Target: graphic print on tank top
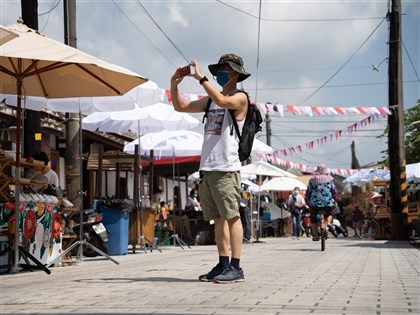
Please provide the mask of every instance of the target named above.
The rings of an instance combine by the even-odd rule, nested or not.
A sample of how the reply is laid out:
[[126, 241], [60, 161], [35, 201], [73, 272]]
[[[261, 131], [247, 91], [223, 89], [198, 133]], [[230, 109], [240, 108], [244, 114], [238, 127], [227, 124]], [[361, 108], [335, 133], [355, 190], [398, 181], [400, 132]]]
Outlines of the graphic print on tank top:
[[205, 134], [210, 135], [221, 135], [222, 126], [224, 118], [225, 110], [226, 109], [220, 108], [213, 108], [208, 111], [207, 116], [207, 120], [205, 126]]

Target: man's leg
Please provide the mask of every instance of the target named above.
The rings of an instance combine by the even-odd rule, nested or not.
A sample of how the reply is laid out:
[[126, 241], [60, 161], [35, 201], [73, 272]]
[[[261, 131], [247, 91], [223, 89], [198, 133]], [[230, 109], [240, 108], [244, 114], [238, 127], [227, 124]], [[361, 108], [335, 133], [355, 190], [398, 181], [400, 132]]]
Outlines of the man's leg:
[[240, 267], [240, 259], [242, 246], [243, 236], [243, 230], [241, 221], [239, 216], [228, 220], [226, 225], [229, 227], [228, 232], [230, 235], [231, 259], [230, 266], [226, 269], [219, 275], [214, 277], [214, 282], [220, 283], [224, 283], [244, 281], [244, 275], [243, 271]]
[[243, 229], [241, 221], [239, 217], [236, 217], [229, 220], [228, 221], [230, 240], [231, 253], [231, 257], [234, 259], [240, 259], [243, 240]]
[[214, 221], [215, 239], [218, 251], [219, 258], [219, 262], [209, 273], [205, 274], [199, 276], [199, 280], [206, 282], [213, 281], [213, 278], [219, 275], [226, 269], [229, 267], [229, 256], [230, 252], [229, 247], [229, 229], [226, 220], [219, 218], [215, 218]]
[[[230, 242], [229, 232], [229, 228], [226, 220], [225, 220], [221, 218], [216, 218], [215, 220], [214, 218], [215, 228], [215, 239], [219, 255], [220, 256], [230, 256], [229, 244]], [[242, 243], [242, 238], [241, 241]]]

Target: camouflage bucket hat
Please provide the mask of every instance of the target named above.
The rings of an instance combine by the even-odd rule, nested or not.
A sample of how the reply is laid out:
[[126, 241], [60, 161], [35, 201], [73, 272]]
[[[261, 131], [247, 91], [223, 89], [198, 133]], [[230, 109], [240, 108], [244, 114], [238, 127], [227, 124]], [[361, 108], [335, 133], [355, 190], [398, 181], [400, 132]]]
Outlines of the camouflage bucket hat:
[[238, 73], [239, 73], [238, 82], [244, 81], [246, 79], [251, 75], [245, 71], [243, 65], [243, 59], [239, 56], [235, 54], [225, 54], [220, 57], [220, 58], [217, 64], [213, 64], [208, 66], [209, 69], [212, 74], [212, 75], [216, 76], [220, 68], [224, 66], [229, 65], [232, 69]]

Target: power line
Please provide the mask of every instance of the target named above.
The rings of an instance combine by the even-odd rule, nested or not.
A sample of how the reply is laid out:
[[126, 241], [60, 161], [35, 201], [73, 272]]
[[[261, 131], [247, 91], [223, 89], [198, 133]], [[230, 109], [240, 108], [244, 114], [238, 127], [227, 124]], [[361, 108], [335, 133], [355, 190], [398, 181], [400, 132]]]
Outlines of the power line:
[[[273, 87], [259, 88], [259, 90], [269, 91], [270, 90], [296, 90], [307, 89], [311, 89], [318, 88], [316, 89], [327, 88], [337, 88], [350, 87], [371, 86], [387, 85], [389, 83], [385, 82], [373, 82], [369, 83], [362, 83], [346, 84], [342, 84], [323, 86], [312, 86], [292, 87]], [[417, 80], [405, 80], [404, 83], [416, 83], [419, 81]], [[251, 90], [253, 89], [248, 89]]]
[[400, 38], [402, 43], [405, 51], [408, 57], [415, 74], [417, 77], [418, 81], [420, 81], [420, 78], [418, 73], [417, 72], [413, 62], [409, 53], [401, 36]]
[[152, 21], [155, 25], [162, 33], [168, 40], [172, 45], [178, 52], [186, 61], [188, 63], [190, 63], [192, 59], [188, 58], [177, 46], [165, 32], [155, 20], [147, 10], [142, 4], [139, 0], [137, 0], [138, 5], [140, 5]]
[[49, 14], [58, 6], [61, 1], [62, 0], [58, 0], [58, 1], [59, 2], [55, 3], [56, 0], [54, 0], [50, 9], [47, 11], [43, 13], [39, 13], [38, 16], [42, 16], [48, 14]]
[[256, 74], [255, 101], [257, 101], [258, 93], [258, 88], [259, 66], [260, 48], [260, 44], [261, 26], [261, 18], [260, 20], [261, 14], [262, 4], [262, 0], [260, 0], [259, 5], [259, 11], [258, 26], [257, 45], [257, 55], [256, 70]]
[[40, 31], [43, 32], [48, 24], [51, 13], [59, 4], [62, 1], [60, 0], [57, 1], [59, 2], [55, 3], [56, 0], [54, 0], [54, 1], [50, 9], [46, 12], [37, 15], [40, 16], [46, 15], [48, 14], [46, 21], [44, 25], [41, 29]]
[[264, 18], [258, 17], [250, 13], [244, 11], [231, 5], [219, 0], [215, 0], [218, 2], [232, 9], [249, 16], [256, 19], [261, 19], [262, 21], [275, 22], [336, 22], [347, 21], [368, 20], [378, 20], [383, 18], [381, 17], [370, 17], [350, 18], [340, 18], [318, 19], [301, 19], [303, 18], [297, 19], [282, 19]]
[[365, 40], [358, 48], [347, 60], [328, 80], [316, 90], [312, 93], [309, 96], [299, 103], [299, 104], [303, 103], [309, 99], [313, 96], [334, 78], [358, 52], [366, 43], [373, 35], [383, 22], [386, 18], [385, 16]]
[[164, 57], [169, 63], [175, 67], [176, 67], [175, 63], [174, 63], [157, 47], [137, 26], [130, 18], [118, 5], [114, 0], [111, 1], [114, 3], [114, 4], [119, 10], [128, 20], [134, 27], [138, 32], [142, 34], [145, 39]]

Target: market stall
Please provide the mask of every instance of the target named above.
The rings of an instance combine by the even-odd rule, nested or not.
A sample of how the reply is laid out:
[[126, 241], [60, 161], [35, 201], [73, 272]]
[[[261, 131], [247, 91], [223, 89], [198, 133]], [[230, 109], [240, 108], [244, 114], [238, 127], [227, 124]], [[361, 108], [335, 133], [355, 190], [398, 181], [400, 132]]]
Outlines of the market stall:
[[[18, 229], [20, 237], [20, 245], [42, 264], [46, 265], [57, 257], [61, 253], [62, 247], [62, 236], [61, 232], [63, 219], [60, 213], [60, 206], [51, 203], [41, 202], [21, 202], [18, 224]], [[16, 229], [15, 206], [15, 202], [0, 202], [0, 234], [8, 237], [11, 246], [13, 241]], [[23, 265], [28, 264], [22, 256], [19, 262]], [[35, 265], [34, 261], [28, 260], [33, 265]]]

